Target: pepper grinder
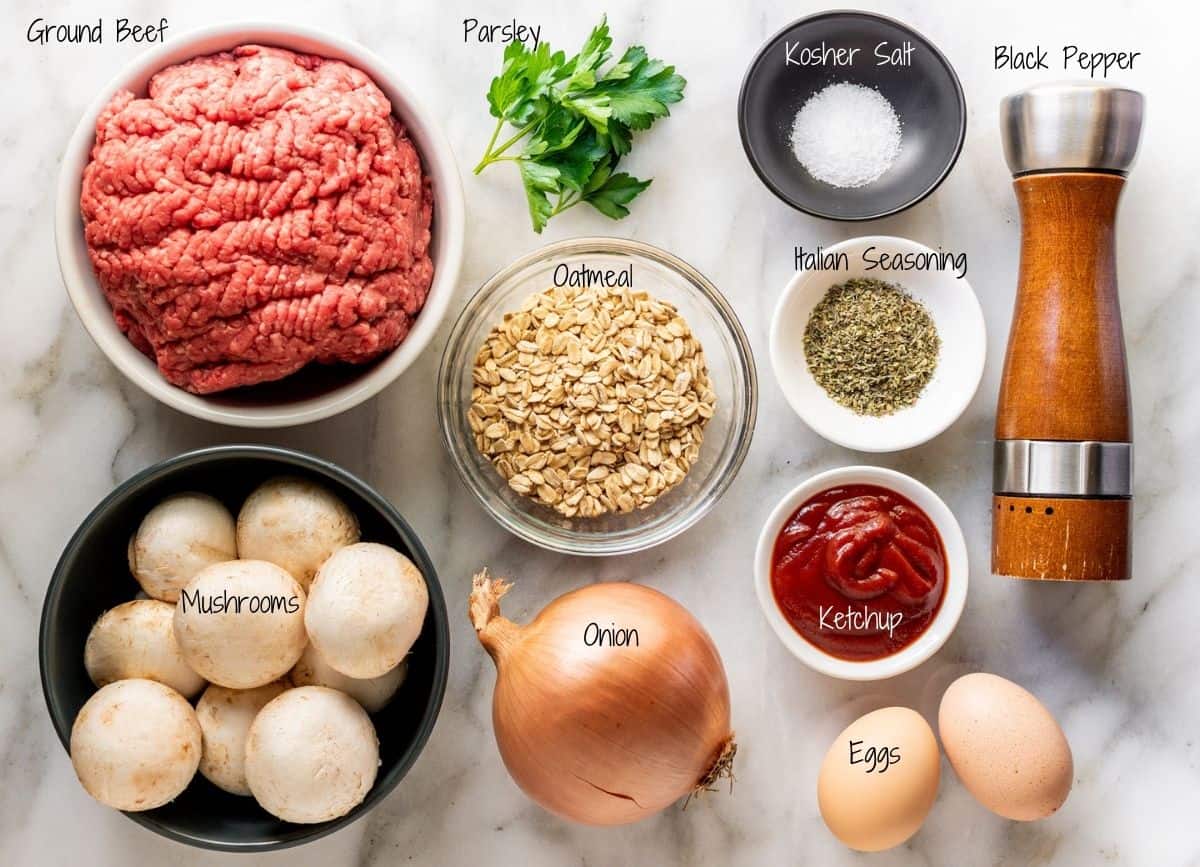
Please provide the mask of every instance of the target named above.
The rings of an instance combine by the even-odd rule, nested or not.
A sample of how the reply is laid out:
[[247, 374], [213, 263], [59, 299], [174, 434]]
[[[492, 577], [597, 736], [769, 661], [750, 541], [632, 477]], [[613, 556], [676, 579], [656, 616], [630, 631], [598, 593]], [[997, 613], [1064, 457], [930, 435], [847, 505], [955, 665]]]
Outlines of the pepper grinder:
[[1132, 437], [1128, 375], [1115, 268], [1115, 232], [1118, 201], [1137, 149], [1143, 118], [1143, 96], [1136, 91], [1083, 83], [1036, 86], [1004, 98], [1001, 107], [1002, 140], [1021, 216], [1021, 247], [1017, 294], [1000, 389], [995, 430], [992, 571], [1005, 576], [1043, 580], [1112, 581], [1131, 577]]

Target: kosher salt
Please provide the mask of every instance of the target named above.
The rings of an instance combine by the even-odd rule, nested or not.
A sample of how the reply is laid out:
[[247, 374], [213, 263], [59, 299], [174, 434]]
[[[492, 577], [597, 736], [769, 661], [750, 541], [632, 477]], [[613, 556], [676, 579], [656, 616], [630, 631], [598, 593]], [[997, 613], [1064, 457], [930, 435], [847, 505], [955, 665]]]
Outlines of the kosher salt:
[[878, 90], [846, 82], [831, 84], [810, 97], [796, 114], [792, 125], [791, 144], [797, 160], [815, 179], [839, 188], [861, 187], [875, 181], [889, 169], [899, 153], [901, 142], [901, 124], [891, 104]]

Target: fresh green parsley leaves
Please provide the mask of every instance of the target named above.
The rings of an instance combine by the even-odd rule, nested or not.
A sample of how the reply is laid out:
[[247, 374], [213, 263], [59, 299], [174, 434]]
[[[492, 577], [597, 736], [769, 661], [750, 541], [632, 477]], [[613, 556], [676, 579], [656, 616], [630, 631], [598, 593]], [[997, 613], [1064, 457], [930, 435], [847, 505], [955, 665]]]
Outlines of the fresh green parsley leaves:
[[[669, 116], [669, 106], [682, 100], [686, 81], [662, 61], [650, 58], [642, 46], [630, 46], [616, 62], [602, 69], [612, 56], [609, 29], [605, 17], [591, 33], [578, 54], [568, 59], [543, 41], [533, 51], [514, 41], [505, 49], [501, 73], [492, 80], [486, 97], [497, 124], [482, 159], [473, 171], [477, 174], [497, 162], [516, 162], [522, 180], [534, 231], [540, 233], [551, 218], [584, 201], [610, 218], [619, 219], [629, 214], [628, 205], [651, 183], [616, 170], [621, 158], [631, 150], [633, 132], [647, 129], [659, 118]], [[506, 124], [517, 129], [511, 137], [500, 142]]]

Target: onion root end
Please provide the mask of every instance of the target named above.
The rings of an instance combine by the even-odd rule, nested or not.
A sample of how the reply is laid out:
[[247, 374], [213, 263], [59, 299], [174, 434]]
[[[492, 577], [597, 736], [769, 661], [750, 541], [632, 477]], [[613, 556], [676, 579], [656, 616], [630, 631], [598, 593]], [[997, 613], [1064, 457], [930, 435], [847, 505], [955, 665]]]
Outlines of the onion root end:
[[686, 810], [693, 797], [701, 797], [704, 793], [717, 791], [717, 783], [723, 779], [728, 779], [731, 794], [735, 780], [733, 769], [733, 763], [737, 750], [737, 746], [732, 733], [722, 746], [721, 750], [715, 762], [706, 774], [697, 784], [689, 794], [682, 809]]

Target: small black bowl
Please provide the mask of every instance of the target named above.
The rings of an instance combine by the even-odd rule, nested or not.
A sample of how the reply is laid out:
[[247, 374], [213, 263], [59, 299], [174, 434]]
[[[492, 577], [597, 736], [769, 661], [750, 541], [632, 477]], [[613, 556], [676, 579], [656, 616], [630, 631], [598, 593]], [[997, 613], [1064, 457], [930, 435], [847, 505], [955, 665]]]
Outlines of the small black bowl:
[[[796, 21], [779, 32], [761, 48], [748, 69], [741, 88], [738, 109], [739, 127], [743, 146], [753, 168], [769, 189], [793, 207], [816, 217], [848, 221], [876, 219], [900, 212], [927, 197], [951, 171], [962, 148], [966, 127], [966, 106], [960, 81], [944, 55], [924, 37], [901, 22], [879, 15], [860, 11], [828, 11]], [[838, 188], [814, 179], [795, 158], [790, 141], [793, 117], [810, 97], [828, 85], [844, 82], [875, 88], [889, 100], [901, 121], [902, 145], [896, 161], [880, 179], [859, 188]], [[851, 66], [785, 66], [788, 44], [858, 49]], [[907, 42], [912, 43], [911, 66], [876, 66], [875, 48], [884, 41], [894, 50]]]
[[250, 798], [225, 793], [198, 774], [182, 795], [161, 809], [125, 814], [149, 829], [178, 842], [209, 849], [239, 852], [275, 850], [309, 842], [351, 823], [385, 798], [412, 766], [432, 731], [442, 702], [449, 666], [449, 631], [444, 599], [430, 558], [408, 524], [383, 496], [348, 472], [315, 457], [281, 448], [257, 446], [223, 446], [186, 453], [143, 470], [112, 491], [86, 518], [64, 550], [50, 582], [43, 608], [39, 639], [39, 658], [43, 691], [55, 729], [68, 750], [71, 727], [81, 707], [96, 690], [84, 667], [84, 645], [91, 627], [105, 610], [133, 598], [139, 589], [127, 566], [127, 542], [147, 512], [166, 495], [187, 490], [206, 492], [223, 501], [235, 515], [252, 488], [273, 475], [290, 474], [314, 479], [337, 494], [359, 519], [364, 540], [388, 544], [408, 556], [423, 574], [429, 591], [429, 605], [423, 629], [409, 656], [407, 677], [395, 700], [372, 718], [379, 736], [381, 765], [375, 784], [364, 801], [345, 816], [333, 821], [309, 825], [287, 823], [268, 814]]

